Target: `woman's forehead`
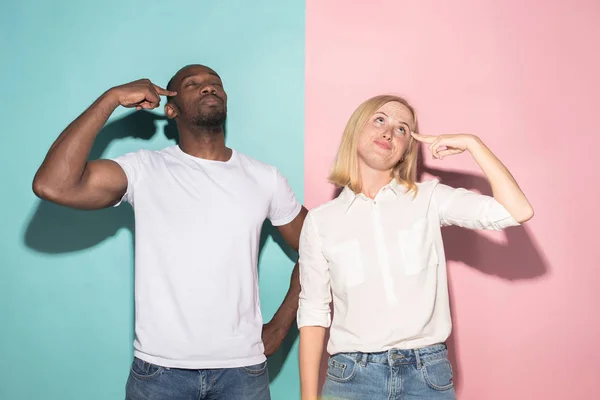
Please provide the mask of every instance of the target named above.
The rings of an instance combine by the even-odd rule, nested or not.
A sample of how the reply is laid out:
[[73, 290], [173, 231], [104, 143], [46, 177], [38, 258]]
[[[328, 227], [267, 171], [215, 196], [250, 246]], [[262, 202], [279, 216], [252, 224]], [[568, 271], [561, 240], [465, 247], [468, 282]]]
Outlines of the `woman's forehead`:
[[395, 101], [392, 101], [385, 104], [378, 109], [376, 113], [382, 113], [392, 118], [408, 123], [413, 123], [413, 115], [409, 108], [403, 104]]

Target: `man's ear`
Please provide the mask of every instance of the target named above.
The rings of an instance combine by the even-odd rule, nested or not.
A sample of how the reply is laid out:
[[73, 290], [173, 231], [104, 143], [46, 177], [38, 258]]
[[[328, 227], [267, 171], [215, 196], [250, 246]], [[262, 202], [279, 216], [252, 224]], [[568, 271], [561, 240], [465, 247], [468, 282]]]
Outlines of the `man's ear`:
[[168, 119], [172, 119], [178, 116], [178, 112], [177, 108], [172, 102], [168, 102], [164, 107], [164, 111]]

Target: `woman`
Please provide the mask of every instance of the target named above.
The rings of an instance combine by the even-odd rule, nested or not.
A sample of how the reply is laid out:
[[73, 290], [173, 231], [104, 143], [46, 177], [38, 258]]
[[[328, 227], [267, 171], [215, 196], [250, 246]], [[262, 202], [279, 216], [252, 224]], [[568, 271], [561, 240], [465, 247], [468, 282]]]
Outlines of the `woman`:
[[[440, 226], [457, 225], [467, 228], [499, 230], [525, 222], [533, 216], [532, 207], [510, 173], [478, 137], [466, 134], [431, 136], [419, 134], [415, 111], [404, 99], [393, 96], [377, 96], [361, 104], [352, 115], [346, 126], [329, 181], [344, 189], [337, 198], [309, 212], [302, 231], [300, 243], [300, 279], [302, 287], [298, 315], [300, 331], [300, 367], [302, 400], [316, 399], [325, 331], [331, 325], [327, 349], [330, 356], [323, 398], [358, 399], [455, 399], [451, 369], [445, 343], [451, 331], [451, 322], [444, 251]], [[493, 191], [493, 198], [440, 184], [437, 180], [420, 183], [415, 182], [419, 141], [427, 145], [436, 159], [469, 151], [488, 179]], [[330, 304], [333, 300], [334, 318], [331, 322]]]

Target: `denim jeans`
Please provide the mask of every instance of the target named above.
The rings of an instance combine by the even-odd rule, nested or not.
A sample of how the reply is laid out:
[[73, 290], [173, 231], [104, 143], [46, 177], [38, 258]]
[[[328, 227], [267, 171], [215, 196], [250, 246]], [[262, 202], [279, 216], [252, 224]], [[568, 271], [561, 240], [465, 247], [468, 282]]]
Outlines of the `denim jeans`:
[[373, 353], [341, 353], [331, 356], [328, 363], [327, 377], [323, 389], [323, 399], [366, 400], [420, 400], [431, 399], [455, 400], [455, 394], [452, 377], [452, 368], [447, 356], [447, 350], [445, 345], [439, 344], [416, 350], [403, 350], [393, 349], [385, 352]]
[[126, 400], [219, 400], [223, 399], [240, 400], [270, 400], [269, 381], [266, 361], [257, 365], [237, 368], [209, 369], [193, 370], [161, 367], [134, 357], [126, 387]]

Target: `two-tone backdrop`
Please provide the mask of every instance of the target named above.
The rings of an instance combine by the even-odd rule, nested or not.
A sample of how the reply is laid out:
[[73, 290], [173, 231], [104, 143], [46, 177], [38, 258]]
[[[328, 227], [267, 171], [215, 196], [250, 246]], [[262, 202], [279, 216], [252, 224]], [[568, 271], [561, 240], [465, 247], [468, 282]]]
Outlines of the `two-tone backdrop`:
[[[128, 206], [93, 212], [77, 212], [39, 201], [31, 191], [31, 180], [50, 145], [63, 128], [107, 88], [146, 76], [163, 86], [179, 67], [193, 62], [209, 65], [222, 75], [229, 96], [228, 145], [280, 168], [299, 197], [309, 209], [332, 198], [333, 189], [325, 180], [346, 120], [359, 102], [376, 93], [398, 93], [408, 98], [418, 110], [422, 132], [432, 134], [466, 132], [478, 134], [511, 169], [533, 204], [537, 214], [527, 226], [494, 235], [450, 229], [445, 231], [455, 329], [450, 344], [460, 399], [592, 399], [600, 369], [600, 353], [595, 343], [600, 334], [599, 294], [600, 262], [596, 253], [600, 190], [597, 160], [600, 138], [596, 121], [599, 89], [600, 6], [597, 1], [493, 1], [460, 0], [451, 4], [432, 0], [355, 2], [327, 0], [256, 1], [82, 2], [28, 0], [3, 4], [0, 13], [1, 52], [0, 165], [2, 180], [0, 250], [0, 399], [121, 399], [132, 356], [133, 318], [133, 213]], [[119, 109], [102, 132], [93, 150], [93, 157], [110, 157], [141, 148], [159, 149], [172, 143], [162, 112], [134, 113]], [[269, 319], [285, 294], [295, 256], [280, 249], [267, 226], [260, 264], [261, 297], [264, 316]], [[468, 154], [434, 162], [426, 153], [423, 178], [434, 176], [449, 184], [489, 193], [485, 180]], [[299, 399], [296, 332], [270, 362], [273, 399]]]

